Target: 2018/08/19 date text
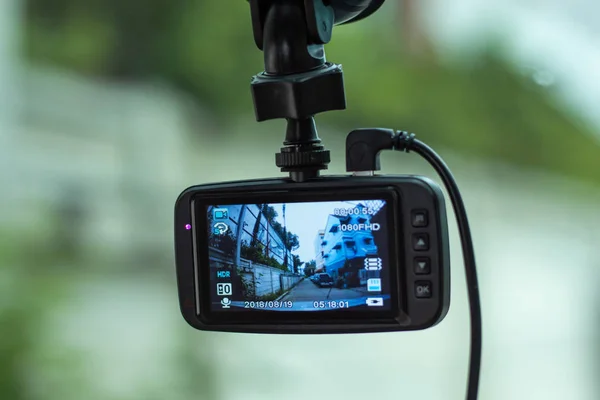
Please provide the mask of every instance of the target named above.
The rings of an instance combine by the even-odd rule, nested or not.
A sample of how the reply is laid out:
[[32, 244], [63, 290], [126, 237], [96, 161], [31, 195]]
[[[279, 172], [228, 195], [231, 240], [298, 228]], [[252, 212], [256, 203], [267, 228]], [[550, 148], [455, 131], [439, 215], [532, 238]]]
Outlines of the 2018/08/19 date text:
[[244, 308], [250, 308], [254, 309], [269, 308], [269, 309], [276, 308], [293, 308], [293, 301], [244, 301]]

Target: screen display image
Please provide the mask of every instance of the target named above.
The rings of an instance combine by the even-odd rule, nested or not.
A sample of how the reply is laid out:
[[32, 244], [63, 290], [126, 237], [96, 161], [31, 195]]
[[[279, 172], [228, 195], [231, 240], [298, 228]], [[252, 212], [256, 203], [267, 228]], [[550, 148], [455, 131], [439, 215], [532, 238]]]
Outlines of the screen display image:
[[212, 312], [261, 311], [275, 311], [279, 312], [349, 310], [385, 311], [390, 309], [390, 240], [388, 206], [386, 200], [369, 200], [271, 203], [267, 204], [215, 204], [203, 207], [207, 215], [208, 252], [210, 276], [210, 299]]

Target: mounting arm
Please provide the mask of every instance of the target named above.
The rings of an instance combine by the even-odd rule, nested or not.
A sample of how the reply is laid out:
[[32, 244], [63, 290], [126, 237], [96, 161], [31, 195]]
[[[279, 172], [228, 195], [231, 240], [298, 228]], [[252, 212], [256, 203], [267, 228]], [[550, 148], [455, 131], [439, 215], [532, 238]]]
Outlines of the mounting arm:
[[318, 177], [321, 170], [327, 169], [330, 159], [330, 152], [323, 147], [316, 128], [314, 116], [319, 113], [346, 108], [343, 74], [341, 65], [326, 62], [324, 45], [330, 41], [334, 25], [361, 19], [373, 13], [383, 4], [384, 0], [249, 0], [255, 44], [263, 51], [265, 71], [253, 77], [251, 84], [255, 113], [257, 121], [284, 118], [288, 121], [284, 146], [276, 156], [276, 165], [284, 172], [289, 172], [291, 179], [299, 182]]

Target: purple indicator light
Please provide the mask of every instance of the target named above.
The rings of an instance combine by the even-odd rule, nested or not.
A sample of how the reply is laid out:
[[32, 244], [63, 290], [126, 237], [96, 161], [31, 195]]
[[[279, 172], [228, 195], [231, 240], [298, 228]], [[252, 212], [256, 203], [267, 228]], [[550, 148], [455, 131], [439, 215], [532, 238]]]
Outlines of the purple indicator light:
[[186, 230], [191, 230], [191, 225], [190, 224], [186, 224], [185, 227]]

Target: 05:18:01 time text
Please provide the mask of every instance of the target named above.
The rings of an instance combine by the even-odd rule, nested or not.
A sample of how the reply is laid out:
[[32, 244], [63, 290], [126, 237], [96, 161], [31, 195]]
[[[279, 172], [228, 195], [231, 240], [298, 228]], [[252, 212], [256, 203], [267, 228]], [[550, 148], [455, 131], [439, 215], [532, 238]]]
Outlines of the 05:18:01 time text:
[[349, 302], [347, 301], [315, 301], [312, 306], [316, 309], [331, 308], [329, 309], [338, 308], [349, 308]]
[[244, 308], [270, 308], [268, 309], [277, 308], [293, 308], [293, 301], [244, 301]]

